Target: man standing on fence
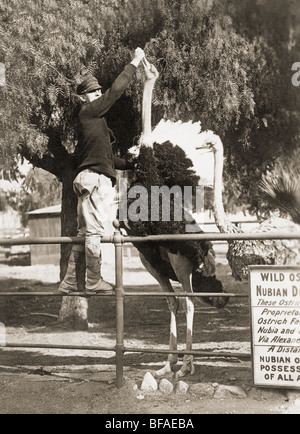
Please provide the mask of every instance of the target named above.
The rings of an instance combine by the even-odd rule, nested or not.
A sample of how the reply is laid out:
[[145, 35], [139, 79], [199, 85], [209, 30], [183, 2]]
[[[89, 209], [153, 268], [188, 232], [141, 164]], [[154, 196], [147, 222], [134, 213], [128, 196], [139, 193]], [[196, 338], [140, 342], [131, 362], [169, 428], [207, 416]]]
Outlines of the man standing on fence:
[[104, 280], [101, 274], [101, 238], [104, 234], [104, 223], [107, 218], [110, 205], [114, 196], [114, 191], [113, 187], [116, 179], [115, 168], [122, 170], [132, 168], [126, 161], [114, 156], [112, 152], [112, 144], [111, 140], [112, 134], [107, 125], [104, 115], [121, 96], [132, 79], [137, 68], [144, 56], [144, 51], [140, 48], [136, 48], [131, 62], [127, 65], [108, 90], [103, 94], [96, 78], [90, 75], [85, 75], [77, 88], [77, 92], [83, 104], [79, 116], [79, 129], [78, 142], [75, 152], [77, 167], [76, 177], [73, 183], [74, 190], [78, 198], [77, 216], [79, 237], [85, 236], [85, 245], [76, 244], [72, 248], [65, 277], [59, 286], [59, 290], [64, 293], [68, 293], [78, 291], [76, 271], [78, 265], [86, 261], [86, 292], [91, 294], [96, 293], [111, 293], [113, 289], [112, 285]]

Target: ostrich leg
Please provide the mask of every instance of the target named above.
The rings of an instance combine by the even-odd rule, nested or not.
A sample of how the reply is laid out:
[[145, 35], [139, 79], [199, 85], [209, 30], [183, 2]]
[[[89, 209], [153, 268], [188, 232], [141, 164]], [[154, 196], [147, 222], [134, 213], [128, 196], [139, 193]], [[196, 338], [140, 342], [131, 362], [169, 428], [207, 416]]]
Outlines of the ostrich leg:
[[[170, 334], [169, 345], [170, 353], [168, 356], [167, 362], [163, 368], [155, 372], [155, 377], [161, 377], [168, 373], [172, 372], [174, 366], [177, 362], [178, 358], [177, 354], [172, 354], [172, 350], [177, 350], [177, 323], [176, 319], [179, 306], [178, 298], [172, 296], [167, 298], [169, 308], [170, 312]], [[158, 282], [163, 290], [164, 291], [175, 292], [169, 280], [166, 276], [162, 275], [156, 270], [149, 263], [140, 252], [141, 261], [147, 270]]]
[[[170, 352], [166, 363], [164, 367], [159, 370], [155, 372], [155, 376], [158, 378], [163, 376], [173, 371], [174, 367], [178, 360], [178, 355], [172, 353], [172, 350], [177, 350], [177, 315], [179, 304], [179, 300], [172, 296], [173, 297], [168, 297], [168, 304], [170, 312], [170, 331], [169, 348]], [[171, 285], [169, 281], [168, 282], [171, 288]], [[164, 289], [162, 285], [163, 291]], [[167, 285], [166, 287], [165, 289], [167, 289]]]
[[[194, 303], [192, 299], [187, 297], [184, 306], [186, 317], [186, 350], [188, 351], [192, 350], [192, 337], [193, 329], [194, 307]], [[177, 379], [184, 376], [189, 372], [194, 375], [195, 370], [193, 362], [193, 355], [184, 355], [183, 360], [183, 365], [181, 369], [175, 374]]]
[[[180, 254], [173, 254], [168, 251], [168, 256], [175, 273], [181, 284], [184, 291], [187, 294], [192, 292], [192, 286], [191, 282], [192, 274], [192, 265], [190, 261], [184, 256]], [[183, 306], [185, 311], [186, 317], [186, 350], [188, 351], [192, 350], [193, 323], [194, 315], [194, 303], [192, 297], [186, 297], [183, 302]], [[183, 360], [183, 366], [176, 374], [177, 379], [184, 376], [189, 372], [194, 375], [193, 355], [184, 355]]]

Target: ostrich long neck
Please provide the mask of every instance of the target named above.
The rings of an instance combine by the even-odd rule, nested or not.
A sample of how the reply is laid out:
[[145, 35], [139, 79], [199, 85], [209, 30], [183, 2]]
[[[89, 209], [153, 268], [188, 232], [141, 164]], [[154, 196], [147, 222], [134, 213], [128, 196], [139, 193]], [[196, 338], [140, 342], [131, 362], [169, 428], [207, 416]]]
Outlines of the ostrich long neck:
[[144, 86], [142, 106], [142, 136], [141, 138], [142, 144], [150, 146], [152, 145], [151, 136], [152, 131], [151, 120], [151, 113], [152, 95], [154, 86], [156, 79], [146, 79]]
[[238, 232], [238, 230], [229, 220], [225, 212], [223, 204], [222, 196], [222, 192], [223, 182], [222, 183], [223, 175], [223, 145], [220, 139], [217, 144], [213, 149], [214, 153], [214, 201], [213, 206], [215, 221], [217, 226], [221, 233], [227, 233]]

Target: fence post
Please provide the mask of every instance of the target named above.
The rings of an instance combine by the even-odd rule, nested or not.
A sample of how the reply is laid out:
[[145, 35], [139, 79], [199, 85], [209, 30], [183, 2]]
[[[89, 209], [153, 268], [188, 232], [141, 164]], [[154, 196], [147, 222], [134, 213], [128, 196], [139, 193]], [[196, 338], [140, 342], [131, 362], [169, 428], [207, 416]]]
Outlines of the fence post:
[[123, 376], [124, 354], [124, 300], [123, 277], [123, 251], [122, 238], [119, 229], [119, 225], [117, 221], [114, 221], [115, 232], [114, 233], [113, 240], [115, 247], [115, 271], [116, 285], [115, 289], [116, 305], [116, 387], [120, 389], [123, 385]]

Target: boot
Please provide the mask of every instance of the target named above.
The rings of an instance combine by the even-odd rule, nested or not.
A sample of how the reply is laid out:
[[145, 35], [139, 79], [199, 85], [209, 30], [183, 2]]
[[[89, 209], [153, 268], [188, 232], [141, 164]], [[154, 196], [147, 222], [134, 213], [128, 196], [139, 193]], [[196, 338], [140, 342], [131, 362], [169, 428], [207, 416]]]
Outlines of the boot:
[[85, 268], [85, 255], [84, 251], [79, 251], [72, 248], [69, 259], [67, 270], [65, 276], [63, 280], [59, 286], [59, 291], [66, 293], [70, 293], [80, 291], [80, 288], [78, 288], [78, 276], [81, 269]]
[[113, 289], [114, 289], [112, 285], [104, 280], [101, 275], [101, 258], [86, 254], [86, 273], [87, 271], [86, 280], [86, 292], [91, 294], [98, 293], [112, 293]]

